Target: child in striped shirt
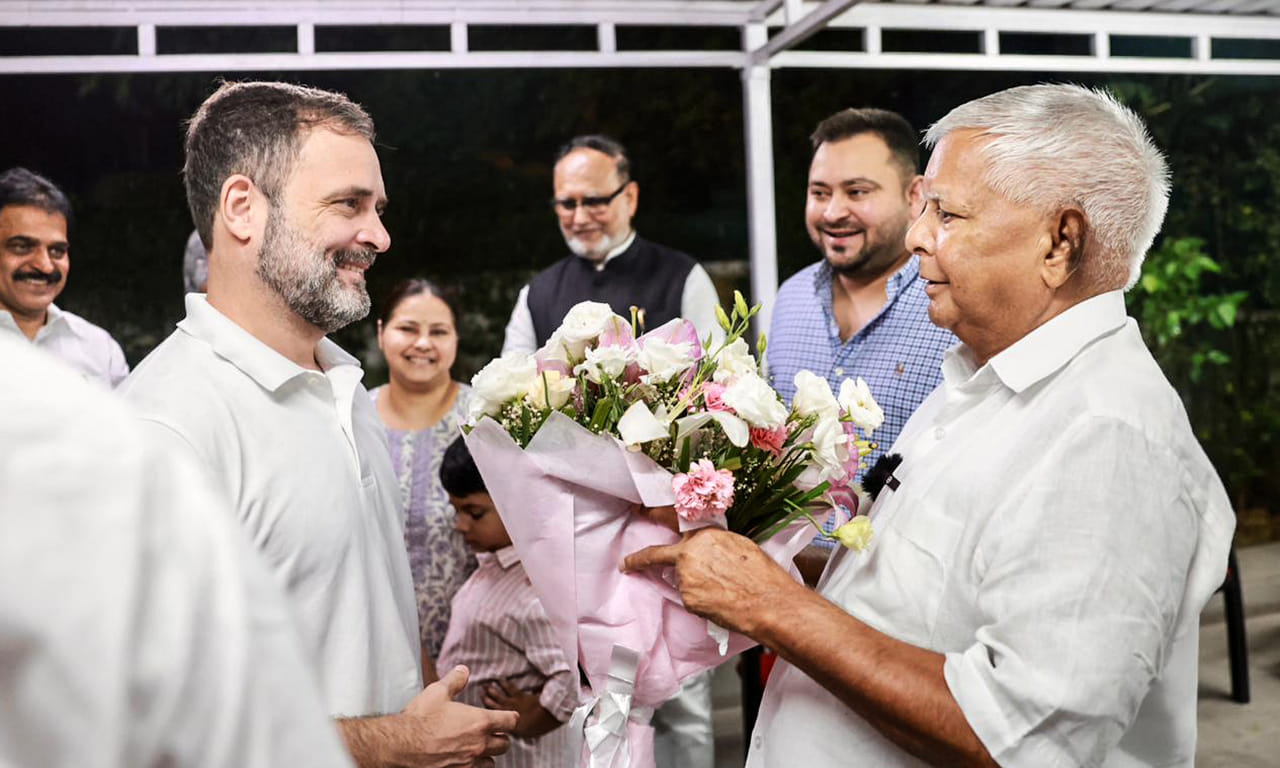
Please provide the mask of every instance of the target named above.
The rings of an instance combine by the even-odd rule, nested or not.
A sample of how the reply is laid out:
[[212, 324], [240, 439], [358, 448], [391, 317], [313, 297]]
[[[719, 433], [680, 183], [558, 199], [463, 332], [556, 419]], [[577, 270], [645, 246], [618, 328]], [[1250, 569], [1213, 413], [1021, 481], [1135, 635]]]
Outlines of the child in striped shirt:
[[519, 720], [512, 734], [510, 751], [496, 758], [496, 766], [508, 768], [560, 768], [577, 763], [576, 756], [568, 756], [568, 729], [562, 727], [577, 706], [578, 680], [555, 638], [547, 616], [532, 587], [479, 472], [463, 440], [458, 437], [445, 452], [439, 476], [454, 508], [456, 529], [477, 554], [478, 567], [453, 597], [450, 622], [436, 667], [447, 670], [460, 663], [470, 668], [470, 680], [457, 699], [471, 705], [519, 712]]

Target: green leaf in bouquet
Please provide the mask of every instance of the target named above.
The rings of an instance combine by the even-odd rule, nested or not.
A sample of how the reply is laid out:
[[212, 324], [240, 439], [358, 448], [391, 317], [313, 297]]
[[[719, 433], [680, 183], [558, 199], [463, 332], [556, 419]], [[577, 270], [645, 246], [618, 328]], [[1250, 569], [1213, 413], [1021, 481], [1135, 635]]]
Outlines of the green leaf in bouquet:
[[677, 462], [677, 468], [680, 473], [687, 473], [691, 463], [691, 437], [685, 437], [681, 442], [680, 452]]

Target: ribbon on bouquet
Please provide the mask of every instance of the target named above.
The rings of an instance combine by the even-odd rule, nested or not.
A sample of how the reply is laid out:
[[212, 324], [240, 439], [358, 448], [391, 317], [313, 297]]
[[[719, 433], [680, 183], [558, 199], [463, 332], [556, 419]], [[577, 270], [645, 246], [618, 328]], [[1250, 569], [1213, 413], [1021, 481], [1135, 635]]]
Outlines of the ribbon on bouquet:
[[570, 748], [574, 763], [578, 765], [584, 742], [589, 756], [586, 765], [590, 768], [631, 768], [632, 751], [628, 734], [628, 723], [646, 725], [654, 712], [651, 707], [633, 706], [633, 697], [639, 654], [630, 648], [614, 644], [611, 655], [606, 690], [576, 709], [570, 721]]

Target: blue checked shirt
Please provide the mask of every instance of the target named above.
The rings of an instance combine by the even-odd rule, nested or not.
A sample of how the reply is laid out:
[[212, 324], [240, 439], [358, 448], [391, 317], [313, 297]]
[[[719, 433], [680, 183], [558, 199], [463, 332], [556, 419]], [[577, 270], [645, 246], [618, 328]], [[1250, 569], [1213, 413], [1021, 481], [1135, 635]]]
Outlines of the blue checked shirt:
[[789, 406], [795, 394], [794, 375], [806, 369], [826, 378], [835, 394], [844, 378], [863, 378], [886, 415], [883, 425], [871, 436], [877, 447], [864, 461], [868, 467], [892, 446], [903, 426], [920, 403], [942, 382], [941, 363], [944, 352], [958, 341], [951, 333], [933, 325], [927, 315], [928, 299], [918, 275], [918, 257], [914, 256], [887, 281], [887, 302], [876, 317], [847, 341], [842, 341], [833, 311], [832, 270], [824, 259], [796, 273], [781, 286], [772, 316], [766, 355], [770, 380]]

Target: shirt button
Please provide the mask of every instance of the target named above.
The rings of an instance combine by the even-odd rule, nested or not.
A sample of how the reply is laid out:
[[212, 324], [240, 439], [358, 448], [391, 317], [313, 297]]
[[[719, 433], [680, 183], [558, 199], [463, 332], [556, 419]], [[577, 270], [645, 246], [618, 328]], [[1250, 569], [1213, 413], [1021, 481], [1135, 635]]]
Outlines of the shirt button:
[[936, 427], [934, 433], [935, 439], [940, 440], [944, 439], [945, 433], [945, 429], [942, 427]]
[[835, 375], [839, 376], [843, 376], [844, 374], [844, 369], [841, 367], [836, 367], [834, 370]]
[[752, 744], [754, 748], [758, 749], [761, 747], [763, 739], [761, 735], [755, 735], [752, 740]]

